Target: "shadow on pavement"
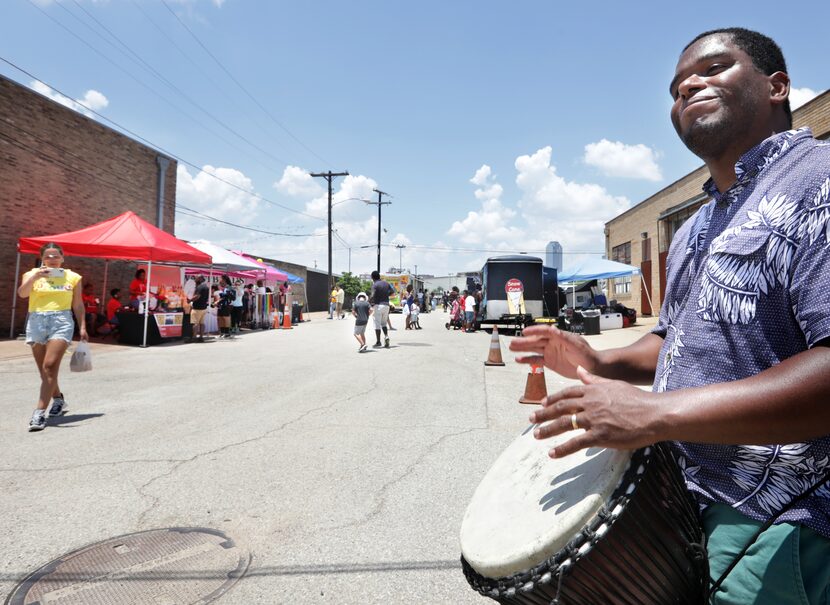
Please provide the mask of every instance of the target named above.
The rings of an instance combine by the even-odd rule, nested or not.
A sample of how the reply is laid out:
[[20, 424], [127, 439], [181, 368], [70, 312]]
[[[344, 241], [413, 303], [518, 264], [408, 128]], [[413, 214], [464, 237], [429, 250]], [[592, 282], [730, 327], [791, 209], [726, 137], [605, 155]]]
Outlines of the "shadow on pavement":
[[73, 425], [76, 423], [82, 422], [86, 420], [100, 417], [104, 415], [103, 413], [83, 414], [74, 414], [70, 413], [63, 416], [51, 417], [47, 418], [47, 426], [52, 427], [69, 425]]

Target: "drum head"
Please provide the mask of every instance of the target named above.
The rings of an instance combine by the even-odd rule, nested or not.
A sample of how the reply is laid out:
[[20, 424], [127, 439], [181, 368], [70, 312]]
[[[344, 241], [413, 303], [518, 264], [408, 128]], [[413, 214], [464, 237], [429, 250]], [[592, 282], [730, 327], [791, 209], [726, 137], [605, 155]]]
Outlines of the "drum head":
[[631, 455], [628, 451], [594, 448], [581, 451], [561, 459], [550, 459], [548, 450], [578, 434], [575, 430], [547, 440], [537, 440], [532, 436], [534, 426], [530, 427], [505, 450], [488, 472], [476, 490], [463, 519], [460, 537], [462, 555], [479, 574], [491, 578], [499, 578], [530, 569], [558, 552], [593, 518], [613, 492], [624, 472]]

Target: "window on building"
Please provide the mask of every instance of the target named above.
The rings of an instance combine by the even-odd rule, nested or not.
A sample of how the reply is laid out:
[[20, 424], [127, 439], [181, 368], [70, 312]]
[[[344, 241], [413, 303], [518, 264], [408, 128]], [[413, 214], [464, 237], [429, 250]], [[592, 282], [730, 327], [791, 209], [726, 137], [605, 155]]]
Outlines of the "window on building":
[[631, 263], [631, 241], [621, 244], [612, 248], [612, 260], [618, 262], [629, 264]]
[[629, 276], [625, 277], [619, 278], [614, 278], [614, 291], [615, 295], [626, 294], [630, 294], [631, 290], [632, 278]]
[[672, 241], [677, 232], [682, 226], [707, 200], [703, 200], [699, 203], [681, 210], [664, 218], [660, 223], [660, 230], [661, 230], [659, 242], [660, 252], [666, 252], [670, 247]]
[[[612, 248], [612, 260], [618, 262], [631, 265], [631, 243], [630, 241]], [[617, 295], [631, 293], [631, 277], [614, 278], [614, 294]]]

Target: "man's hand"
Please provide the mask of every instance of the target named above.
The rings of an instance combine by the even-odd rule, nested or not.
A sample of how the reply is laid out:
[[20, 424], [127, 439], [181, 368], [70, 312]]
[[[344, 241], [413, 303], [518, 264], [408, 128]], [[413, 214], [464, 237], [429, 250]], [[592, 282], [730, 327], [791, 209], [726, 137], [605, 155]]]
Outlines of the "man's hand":
[[517, 359], [519, 363], [543, 365], [563, 376], [569, 378], [577, 378], [577, 366], [594, 370], [599, 362], [597, 353], [583, 337], [548, 326], [536, 325], [524, 329], [522, 337], [516, 338], [511, 341], [509, 347], [511, 351], [531, 354]]
[[572, 419], [574, 414], [578, 428], [585, 429], [583, 433], [550, 450], [549, 455], [553, 458], [559, 458], [590, 447], [605, 447], [630, 450], [639, 448], [662, 440], [657, 429], [659, 424], [657, 396], [621, 381], [612, 381], [592, 374], [580, 366], [576, 373], [583, 384], [570, 387], [547, 397], [542, 408], [530, 415], [530, 422], [541, 425], [534, 430], [534, 436], [538, 439], [544, 439], [573, 430]]

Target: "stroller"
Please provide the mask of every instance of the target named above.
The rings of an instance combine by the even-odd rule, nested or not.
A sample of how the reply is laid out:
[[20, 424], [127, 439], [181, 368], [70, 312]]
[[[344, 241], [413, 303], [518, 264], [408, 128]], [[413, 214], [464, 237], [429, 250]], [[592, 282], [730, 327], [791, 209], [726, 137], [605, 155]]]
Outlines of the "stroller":
[[457, 299], [452, 302], [452, 306], [450, 314], [450, 321], [445, 324], [447, 330], [453, 329], [454, 330], [458, 330], [463, 328], [463, 322], [462, 322], [460, 305]]

